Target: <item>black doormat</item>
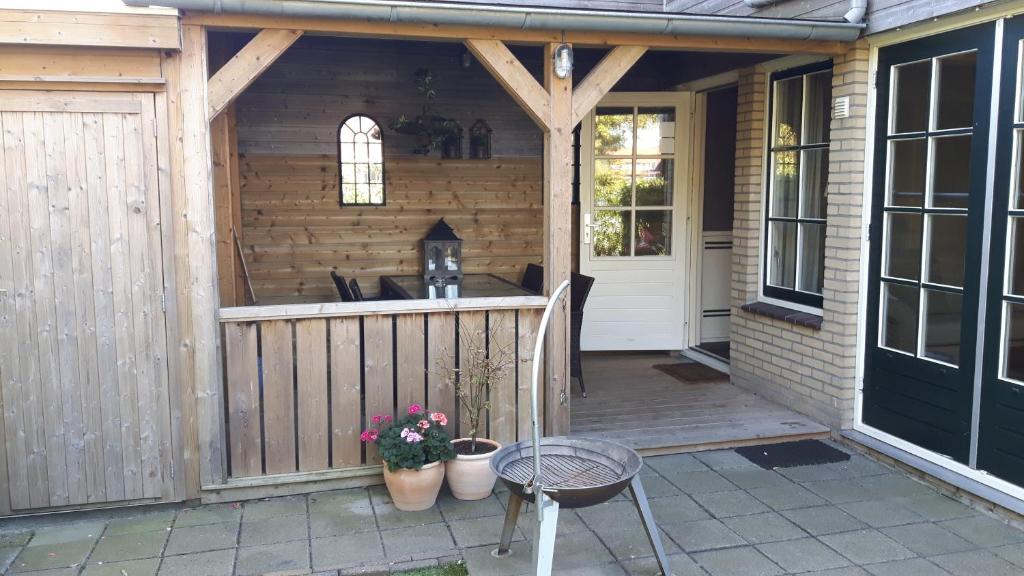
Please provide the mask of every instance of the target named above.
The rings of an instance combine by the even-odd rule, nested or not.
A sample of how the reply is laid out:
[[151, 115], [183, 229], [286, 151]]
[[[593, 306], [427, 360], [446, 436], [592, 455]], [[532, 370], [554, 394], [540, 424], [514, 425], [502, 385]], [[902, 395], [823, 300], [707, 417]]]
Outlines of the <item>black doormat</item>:
[[696, 362], [684, 362], [686, 363], [663, 364], [653, 365], [654, 368], [684, 383], [690, 384], [714, 381], [728, 381], [729, 375], [715, 369]]
[[842, 462], [850, 459], [850, 455], [818, 440], [800, 440], [800, 441], [736, 448], [735, 452], [764, 469], [786, 468]]

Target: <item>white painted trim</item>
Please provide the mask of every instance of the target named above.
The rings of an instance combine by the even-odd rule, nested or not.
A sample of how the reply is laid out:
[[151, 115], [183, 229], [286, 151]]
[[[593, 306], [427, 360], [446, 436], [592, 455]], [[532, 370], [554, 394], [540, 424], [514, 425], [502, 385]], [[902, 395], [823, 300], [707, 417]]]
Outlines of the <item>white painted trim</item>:
[[865, 424], [855, 423], [854, 430], [897, 448], [922, 459], [952, 471], [969, 479], [997, 490], [1019, 500], [1024, 501], [1024, 487], [1018, 486], [979, 470], [972, 469], [965, 465], [940, 454], [933, 452]]
[[704, 175], [707, 113], [707, 94], [702, 92], [694, 94], [691, 115], [691, 138], [690, 171], [691, 175], [690, 188], [690, 222], [688, 280], [687, 285], [689, 296], [685, 319], [688, 345], [695, 345], [701, 343], [702, 300]]

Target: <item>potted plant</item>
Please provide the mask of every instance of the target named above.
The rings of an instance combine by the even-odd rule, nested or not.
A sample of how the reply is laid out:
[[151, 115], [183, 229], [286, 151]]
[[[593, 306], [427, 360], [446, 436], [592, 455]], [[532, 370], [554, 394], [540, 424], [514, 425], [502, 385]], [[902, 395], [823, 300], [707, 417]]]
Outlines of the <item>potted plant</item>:
[[427, 69], [419, 69], [416, 73], [416, 91], [424, 98], [420, 113], [414, 117], [402, 114], [390, 123], [389, 127], [397, 133], [415, 137], [416, 146], [412, 153], [426, 155], [436, 150], [442, 152], [442, 158], [449, 159], [462, 158], [462, 148], [463, 129], [457, 121], [433, 113], [433, 103], [437, 93], [433, 84], [435, 76]]
[[[502, 445], [496, 441], [481, 437], [486, 433], [484, 416], [490, 407], [489, 397], [492, 385], [500, 380], [513, 366], [514, 358], [513, 343], [505, 347], [497, 344], [498, 339], [464, 325], [460, 322], [460, 366], [447, 368], [447, 376], [456, 389], [462, 407], [463, 431], [467, 436], [452, 441], [456, 457], [446, 463], [448, 483], [454, 496], [461, 500], [477, 500], [485, 498], [492, 492], [496, 478], [490, 467], [490, 461], [493, 455]], [[496, 332], [497, 325], [492, 324], [490, 328], [491, 335]]]
[[394, 420], [390, 415], [372, 416], [373, 426], [361, 434], [361, 441], [376, 444], [384, 462], [383, 471], [385, 482], [395, 507], [404, 511], [416, 511], [428, 509], [434, 505], [445, 475], [444, 462], [452, 459], [455, 455], [449, 436], [444, 429], [448, 419], [444, 413], [427, 411], [417, 404], [409, 405], [406, 416]]

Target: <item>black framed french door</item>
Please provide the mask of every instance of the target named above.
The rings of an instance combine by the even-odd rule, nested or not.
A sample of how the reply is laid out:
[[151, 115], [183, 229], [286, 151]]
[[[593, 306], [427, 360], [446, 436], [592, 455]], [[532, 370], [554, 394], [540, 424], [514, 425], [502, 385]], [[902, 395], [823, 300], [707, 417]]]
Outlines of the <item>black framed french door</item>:
[[987, 23], [880, 49], [878, 58], [876, 120], [869, 288], [863, 417], [865, 423], [909, 442], [967, 464], [970, 455], [984, 213], [995, 23]]
[[1024, 485], [1024, 173], [1024, 104], [1021, 91], [1024, 68], [1024, 19], [1015, 18], [1004, 21], [996, 152], [989, 285], [985, 329], [985, 344], [977, 467], [1018, 485]]

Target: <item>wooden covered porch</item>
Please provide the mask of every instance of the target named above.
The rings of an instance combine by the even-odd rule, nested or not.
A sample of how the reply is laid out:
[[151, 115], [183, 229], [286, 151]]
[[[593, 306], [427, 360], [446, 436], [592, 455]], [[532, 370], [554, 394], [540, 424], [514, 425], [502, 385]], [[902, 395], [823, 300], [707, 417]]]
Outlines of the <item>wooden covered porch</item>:
[[[255, 494], [299, 492], [310, 486], [344, 486], [377, 482], [380, 458], [357, 440], [370, 415], [415, 402], [458, 414], [454, 388], [435, 372], [439, 363], [458, 363], [461, 331], [485, 334], [490, 345], [516, 349], [515, 370], [493, 390], [488, 432], [498, 441], [509, 442], [526, 437], [531, 344], [546, 296], [573, 270], [572, 130], [649, 49], [779, 54], [839, 52], [841, 43], [762, 39], [643, 36], [423, 27], [306, 19], [188, 13], [182, 19], [183, 210], [190, 215], [183, 245], [191, 289], [179, 293], [178, 305], [185, 310], [194, 338], [189, 358], [196, 403], [201, 488], [205, 500], [236, 499]], [[282, 131], [254, 124], [245, 91], [252, 86], [269, 110], [277, 98], [283, 103], [273, 119], [296, 116], [284, 87], [290, 74], [299, 74], [301, 58], [277, 77], [272, 64], [297, 49], [297, 40], [315, 35], [305, 54], [336, 36], [461, 44], [522, 111], [523, 120], [537, 132], [538, 161], [499, 157], [483, 163], [404, 158], [388, 174], [387, 184], [422, 194], [417, 206], [397, 200], [390, 216], [369, 207], [327, 214], [326, 207], [337, 210], [337, 166], [330, 156], [311, 150], [299, 159], [273, 156], [289, 139]], [[382, 300], [350, 303], [334, 301], [326, 273], [333, 269], [361, 279], [375, 295], [372, 238], [409, 234], [395, 222], [426, 222], [457, 208], [492, 206], [497, 202], [509, 211], [500, 227], [523, 217], [525, 256], [508, 256], [497, 239], [474, 244], [466, 258], [479, 270], [516, 281], [527, 261], [544, 264], [545, 282], [542, 295], [450, 300]], [[569, 433], [568, 316], [564, 308], [557, 314], [547, 347], [543, 416], [546, 435]], [[562, 44], [601, 48], [601, 56], [580, 81], [554, 74], [553, 53]], [[296, 264], [323, 227], [313, 231], [314, 221], [337, 226], [335, 247]], [[421, 255], [410, 253], [377, 265], [417, 274]], [[486, 235], [491, 215], [475, 214], [460, 222], [474, 234]], [[444, 199], [437, 192], [450, 192], [455, 181], [463, 195]], [[296, 201], [313, 213], [288, 216]], [[321, 193], [289, 196], [296, 186]], [[330, 108], [317, 108], [318, 119], [332, 116]], [[536, 55], [541, 62], [523, 62], [523, 54]], [[442, 184], [416, 190], [424, 180]], [[226, 32], [245, 42], [224, 42]], [[485, 192], [474, 198], [466, 186]], [[282, 137], [277, 144], [259, 134]]]

